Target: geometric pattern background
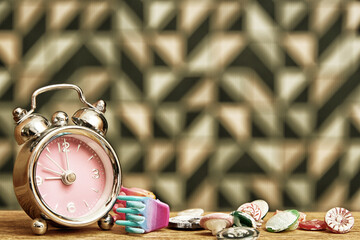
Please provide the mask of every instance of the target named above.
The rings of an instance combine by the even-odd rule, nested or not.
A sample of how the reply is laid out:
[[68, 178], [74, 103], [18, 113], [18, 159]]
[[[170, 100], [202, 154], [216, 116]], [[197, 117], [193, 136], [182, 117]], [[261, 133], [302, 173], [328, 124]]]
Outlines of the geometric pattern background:
[[[7, 0], [0, 3], [0, 209], [19, 209], [12, 187], [12, 169], [19, 147], [14, 140], [12, 110], [18, 106], [29, 109], [32, 91], [45, 85], [59, 83], [73, 83], [80, 86], [91, 103], [103, 98], [108, 104], [106, 115], [109, 124], [108, 139], [115, 148], [122, 164], [125, 186], [150, 189], [174, 211], [192, 207], [201, 207], [207, 210], [233, 210], [244, 202], [260, 198], [267, 200], [272, 210], [292, 207], [301, 210], [326, 210], [332, 207], [340, 206], [359, 211], [360, 205], [360, 2], [349, 0], [295, 1], [230, 0], [222, 1], [209, 0], [84, 1]], [[37, 100], [39, 112], [48, 118], [57, 110], [66, 111], [70, 116], [81, 106], [75, 93], [59, 91], [40, 95]]]

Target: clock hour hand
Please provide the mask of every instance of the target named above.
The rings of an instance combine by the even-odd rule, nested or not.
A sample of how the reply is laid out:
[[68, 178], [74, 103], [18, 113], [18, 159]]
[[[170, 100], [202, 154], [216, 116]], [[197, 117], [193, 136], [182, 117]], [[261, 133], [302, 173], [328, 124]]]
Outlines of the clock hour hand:
[[46, 177], [45, 180], [62, 180], [62, 177]]

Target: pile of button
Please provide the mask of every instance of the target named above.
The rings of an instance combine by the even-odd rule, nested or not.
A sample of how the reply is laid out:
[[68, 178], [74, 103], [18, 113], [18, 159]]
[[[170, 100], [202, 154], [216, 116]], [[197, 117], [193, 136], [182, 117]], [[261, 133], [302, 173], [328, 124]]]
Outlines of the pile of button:
[[278, 211], [267, 221], [266, 226], [266, 230], [272, 232], [280, 232], [288, 230], [293, 230], [297, 229], [313, 231], [328, 230], [335, 233], [346, 233], [350, 231], [354, 224], [354, 218], [351, 212], [344, 208], [336, 207], [331, 209], [325, 214], [324, 221], [316, 219], [306, 220], [306, 214], [296, 210], [292, 210]]
[[203, 216], [204, 211], [201, 209], [190, 209], [179, 212], [177, 216], [169, 219], [169, 228], [189, 230], [206, 229], [210, 230], [212, 234], [217, 236], [217, 239], [257, 239], [261, 233], [256, 229], [261, 227], [264, 218], [269, 210], [269, 207], [266, 201], [262, 200], [257, 200], [250, 203], [244, 203], [236, 210], [229, 214], [225, 213], [211, 213]]
[[[204, 212], [203, 209], [190, 209], [179, 212], [177, 216], [169, 219], [169, 228], [191, 230], [208, 229], [219, 239], [258, 239], [260, 234], [258, 228], [262, 227], [263, 219], [269, 211], [269, 206], [265, 200], [256, 200], [252, 202], [242, 204], [237, 210], [233, 211], [229, 214], [225, 213], [211, 213], [203, 216]], [[272, 217], [269, 218], [265, 225], [267, 231], [276, 233], [285, 231], [289, 231], [298, 229], [311, 231], [326, 230], [337, 233], [346, 233], [350, 231], [354, 224], [354, 218], [349, 210], [343, 208], [337, 207], [331, 209], [325, 214], [324, 221], [316, 219], [306, 220], [306, 214], [298, 211], [294, 209], [281, 211], [277, 210]]]

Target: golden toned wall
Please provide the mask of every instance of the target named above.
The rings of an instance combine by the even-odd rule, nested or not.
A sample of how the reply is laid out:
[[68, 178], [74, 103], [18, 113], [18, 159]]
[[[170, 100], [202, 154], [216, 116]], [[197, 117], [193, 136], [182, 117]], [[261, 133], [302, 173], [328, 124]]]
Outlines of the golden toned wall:
[[[149, 189], [175, 210], [191, 207], [202, 207], [208, 210], [229, 210], [237, 208], [241, 203], [259, 198], [267, 200], [272, 210], [292, 207], [302, 210], [326, 210], [337, 205], [360, 211], [360, 91], [360, 35], [360, 2], [349, 0], [303, 1], [257, 0], [146, 1], [134, 0], [80, 1], [8, 0], [0, 3], [0, 209], [13, 209], [18, 207], [12, 188], [12, 166], [19, 148], [13, 138], [12, 109], [18, 106], [29, 108], [31, 93], [43, 85], [59, 83], [74, 83], [81, 87], [90, 101], [104, 99], [108, 105], [107, 117], [109, 124], [108, 140], [114, 145], [122, 163], [125, 186]], [[38, 111], [49, 118], [54, 111], [63, 110], [70, 115], [80, 107], [76, 94], [64, 91], [40, 95]]]

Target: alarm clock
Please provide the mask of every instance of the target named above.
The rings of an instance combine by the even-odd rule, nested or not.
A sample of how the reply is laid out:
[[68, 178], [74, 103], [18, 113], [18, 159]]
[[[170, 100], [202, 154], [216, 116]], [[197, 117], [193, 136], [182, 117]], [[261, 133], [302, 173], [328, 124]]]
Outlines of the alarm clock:
[[[14, 134], [18, 144], [22, 145], [15, 162], [13, 172], [13, 186], [18, 202], [23, 209], [33, 220], [31, 226], [32, 231], [36, 234], [44, 234], [47, 230], [48, 224], [59, 227], [82, 227], [98, 222], [99, 227], [104, 230], [111, 229], [114, 223], [113, 219], [109, 213], [112, 209], [121, 188], [121, 165], [113, 148], [104, 137], [107, 131], [108, 125], [104, 115], [106, 108], [105, 102], [100, 100], [93, 105], [87, 102], [82, 91], [78, 86], [71, 84], [56, 84], [37, 89], [33, 94], [31, 100], [31, 110], [27, 111], [21, 108], [14, 109], [13, 116], [16, 123]], [[73, 124], [69, 124], [68, 115], [62, 111], [55, 112], [50, 121], [40, 114], [35, 113], [36, 105], [36, 98], [39, 94], [49, 91], [62, 89], [73, 89], [78, 93], [79, 99], [85, 106], [74, 113], [72, 117]]]

